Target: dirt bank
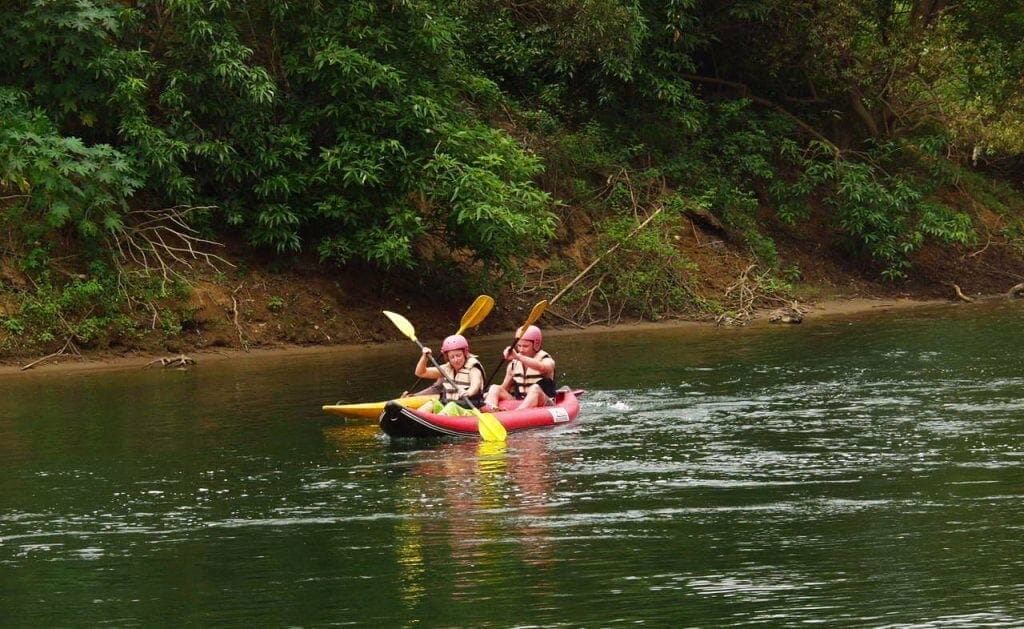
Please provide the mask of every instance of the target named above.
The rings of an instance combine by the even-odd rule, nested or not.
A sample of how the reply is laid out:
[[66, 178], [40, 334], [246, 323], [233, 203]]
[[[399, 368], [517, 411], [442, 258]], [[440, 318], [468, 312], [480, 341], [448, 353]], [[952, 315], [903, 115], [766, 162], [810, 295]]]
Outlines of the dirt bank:
[[[0, 367], [0, 378], [27, 377], [43, 374], [72, 374], [85, 371], [155, 369], [164, 368], [159, 361], [181, 356], [175, 353], [136, 351], [131, 352], [93, 351], [77, 356], [58, 356], [40, 362], [26, 371], [23, 367], [34, 362], [39, 358], [17, 360], [7, 359]], [[933, 306], [957, 306], [956, 301], [937, 299], [918, 299], [903, 297], [884, 298], [878, 297], [854, 297], [850, 298], [835, 298], [804, 304], [806, 320], [866, 316], [875, 314]], [[190, 349], [186, 355], [199, 365], [230, 360], [279, 360], [292, 356], [305, 356], [321, 353], [344, 351], [348, 348], [366, 346], [366, 342], [349, 343], [336, 342], [327, 344], [300, 344], [286, 343], [266, 344], [246, 350], [232, 347], [207, 347]], [[716, 326], [714, 322], [675, 319], [661, 322], [633, 321], [620, 323], [615, 326], [594, 326], [588, 329], [600, 333], [619, 328], [662, 328], [672, 326]], [[500, 329], [491, 324], [485, 333], [477, 331], [476, 337], [507, 335], [507, 329], [514, 328], [514, 324]], [[771, 311], [766, 310], [758, 313], [750, 326], [774, 325], [768, 321]], [[374, 342], [399, 341], [403, 338], [395, 331]], [[578, 329], [563, 325], [561, 331], [579, 333]], [[436, 334], [419, 334], [424, 339], [441, 338]], [[1004, 298], [1000, 296], [977, 302], [981, 303]], [[458, 321], [461, 311], [453, 315], [452, 321]], [[964, 302], [963, 307], [972, 306]]]

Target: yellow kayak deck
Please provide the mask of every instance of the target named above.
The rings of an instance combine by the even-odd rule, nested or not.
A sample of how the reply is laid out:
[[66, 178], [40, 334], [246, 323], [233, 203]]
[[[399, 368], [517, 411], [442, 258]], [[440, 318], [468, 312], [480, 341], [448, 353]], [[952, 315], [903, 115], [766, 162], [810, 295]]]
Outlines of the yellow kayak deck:
[[[377, 402], [347, 404], [325, 405], [321, 406], [324, 412], [331, 414], [355, 418], [377, 419], [380, 415], [389, 400]], [[419, 395], [394, 399], [403, 406], [417, 408], [428, 401], [438, 399], [439, 395]]]

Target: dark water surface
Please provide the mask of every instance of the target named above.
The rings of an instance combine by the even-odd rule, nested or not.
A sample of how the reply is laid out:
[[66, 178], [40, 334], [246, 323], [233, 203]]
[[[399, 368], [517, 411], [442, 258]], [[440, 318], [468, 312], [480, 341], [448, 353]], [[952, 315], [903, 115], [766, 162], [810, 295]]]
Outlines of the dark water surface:
[[[190, 371], [127, 371], [16, 376], [0, 382], [0, 626], [627, 626], [1024, 626], [1024, 409], [1020, 306], [928, 309], [788, 327], [735, 330], [670, 328], [629, 332], [550, 335], [546, 346], [558, 359], [564, 383], [587, 389], [578, 422], [553, 429], [511, 434], [506, 445], [466, 442], [389, 443], [373, 422], [336, 420], [321, 413], [320, 404], [381, 399], [412, 385], [417, 347], [405, 344], [277, 360], [265, 358], [201, 365]], [[492, 368], [500, 340], [473, 346]]]

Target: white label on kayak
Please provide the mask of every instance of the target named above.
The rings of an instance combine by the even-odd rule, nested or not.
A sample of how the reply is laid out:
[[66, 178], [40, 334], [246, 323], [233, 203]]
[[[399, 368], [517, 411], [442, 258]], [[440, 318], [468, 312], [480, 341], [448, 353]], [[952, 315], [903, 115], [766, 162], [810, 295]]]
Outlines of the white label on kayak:
[[571, 421], [568, 413], [564, 408], [558, 407], [553, 407], [547, 409], [552, 416], [554, 423], [561, 423]]

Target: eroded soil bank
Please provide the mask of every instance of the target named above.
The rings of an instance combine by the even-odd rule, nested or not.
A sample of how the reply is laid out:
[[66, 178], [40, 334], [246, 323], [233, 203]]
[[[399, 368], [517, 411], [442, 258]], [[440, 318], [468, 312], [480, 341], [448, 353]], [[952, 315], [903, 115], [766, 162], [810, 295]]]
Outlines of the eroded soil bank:
[[[388, 330], [382, 327], [381, 338], [373, 341], [335, 342], [318, 344], [268, 343], [247, 349], [229, 346], [194, 348], [178, 353], [138, 351], [128, 352], [96, 351], [54, 357], [36, 364], [29, 369], [23, 367], [39, 359], [7, 359], [0, 366], [0, 378], [29, 377], [46, 374], [73, 374], [82, 371], [156, 369], [178, 366], [169, 361], [184, 355], [195, 361], [195, 366], [227, 360], [285, 360], [290, 357], [329, 352], [335, 352], [376, 343], [406, 341], [397, 332], [387, 335]], [[970, 308], [1006, 300], [1005, 296], [993, 296], [968, 303], [946, 299], [897, 297], [859, 297], [831, 298], [803, 304], [805, 319], [850, 318], [879, 315], [896, 311], [931, 307]], [[675, 319], [661, 322], [633, 321], [619, 323], [613, 326], [596, 325], [585, 330], [600, 335], [616, 329], [659, 328], [670, 326], [691, 326], [697, 328], [718, 325], [709, 321], [691, 321]], [[492, 323], [474, 331], [475, 338], [504, 337], [516, 324], [510, 324], [503, 328]], [[575, 326], [557, 325], [557, 319], [541, 320], [551, 334], [580, 333]], [[750, 326], [777, 325], [769, 321], [770, 311], [761, 311], [751, 321]], [[434, 340], [437, 335], [429, 332], [417, 334], [426, 341]], [[442, 324], [451, 327], [450, 321], [458, 321], [461, 311]], [[381, 316], [375, 309], [371, 316]], [[556, 325], [547, 327], [548, 320]], [[161, 361], [169, 363], [166, 367]]]

